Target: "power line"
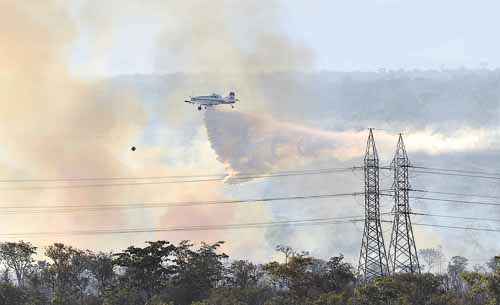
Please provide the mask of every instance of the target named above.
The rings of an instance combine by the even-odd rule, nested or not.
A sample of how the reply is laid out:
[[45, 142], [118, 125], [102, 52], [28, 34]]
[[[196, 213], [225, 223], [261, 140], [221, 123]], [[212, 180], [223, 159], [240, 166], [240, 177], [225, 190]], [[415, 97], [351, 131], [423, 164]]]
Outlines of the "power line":
[[195, 175], [181, 175], [159, 176], [148, 176], [126, 177], [70, 177], [48, 178], [18, 179], [12, 178], [8, 178], [0, 179], [0, 183], [21, 183], [44, 182], [69, 182], [92, 181], [97, 181], [120, 180], [145, 180], [168, 179], [178, 179], [197, 178], [201, 178], [216, 177], [223, 178], [227, 176], [226, 174], [197, 174]]
[[[475, 217], [458, 216], [450, 215], [434, 214], [426, 212], [418, 211], [420, 212], [409, 212], [406, 214], [412, 215], [423, 216], [427, 216], [443, 218], [459, 219], [466, 220], [474, 220], [487, 221], [500, 222], [500, 219], [491, 218]], [[394, 212], [384, 212], [386, 213], [381, 213], [384, 214], [394, 214]]]
[[[158, 228], [117, 229], [83, 230], [75, 230], [63, 232], [59, 231], [12, 233], [4, 233], [0, 234], [1, 237], [10, 237], [14, 238], [23, 237], [43, 236], [64, 235], [97, 235], [120, 234], [148, 233], [169, 232], [173, 232], [180, 231], [184, 232], [197, 231], [214, 231], [223, 230], [246, 229], [257, 229], [276, 226], [284, 226], [291, 225], [298, 226], [321, 225], [329, 225], [353, 223], [364, 221], [363, 216], [358, 215], [356, 216], [350, 216], [331, 218], [323, 218], [296, 220], [291, 220], [247, 223], [218, 225], [203, 225], [181, 226], [177, 226]], [[456, 226], [421, 223], [413, 223], [413, 225], [422, 226], [477, 231], [496, 232], [500, 232], [500, 229]], [[393, 223], [390, 220], [381, 220], [381, 222], [386, 222]]]
[[[435, 227], [444, 228], [455, 229], [466, 230], [477, 231], [496, 232], [500, 232], [500, 229], [481, 227], [467, 227], [463, 226], [443, 225], [434, 224], [422, 223], [411, 223], [414, 225], [420, 226]], [[388, 220], [381, 220], [381, 222], [386, 223], [392, 223], [392, 221]]]
[[484, 171], [478, 171], [459, 169], [455, 169], [439, 168], [420, 166], [409, 166], [410, 168], [414, 168], [428, 170], [438, 171], [451, 172], [460, 173], [471, 174], [475, 174], [491, 176], [499, 176], [500, 178], [500, 173], [496, 173]]
[[417, 223], [413, 223], [413, 225], [431, 227], [445, 228], [454, 229], [466, 230], [475, 231], [496, 232], [500, 232], [500, 229], [483, 228], [473, 227], [463, 227], [459, 226], [441, 225], [435, 224]]
[[439, 201], [446, 202], [463, 204], [480, 205], [496, 206], [500, 206], [500, 203], [487, 202], [469, 201], [465, 200], [447, 199], [439, 198], [425, 197], [421, 197], [417, 196], [415, 197], [411, 197], [414, 199], [426, 200], [433, 201]]
[[458, 196], [475, 197], [479, 198], [483, 198], [500, 199], [500, 196], [489, 195], [473, 194], [462, 193], [450, 192], [446, 192], [432, 191], [424, 190], [410, 189], [410, 191], [414, 192], [418, 192], [434, 194], [449, 195]]
[[[0, 179], [0, 183], [20, 183], [43, 182], [68, 182], [91, 181], [125, 180], [145, 180], [168, 179], [179, 179], [202, 178], [215, 178], [224, 179], [230, 176], [226, 174], [223, 173], [219, 174], [206, 174], [184, 175], [149, 176], [125, 177], [68, 177], [46, 178], [22, 179], [8, 178]], [[356, 167], [347, 167], [343, 168], [335, 168], [313, 169], [282, 171], [277, 171], [268, 173], [250, 172], [243, 172], [237, 174], [240, 176], [249, 176], [272, 175], [279, 175], [283, 174], [290, 175], [297, 175], [318, 174], [354, 170], [359, 169]]]
[[500, 219], [489, 218], [475, 217], [456, 216], [452, 215], [433, 214], [424, 212], [412, 212], [408, 214], [423, 216], [427, 216], [445, 218], [457, 219], [468, 220], [476, 220], [485, 221], [500, 222]]
[[221, 181], [225, 180], [228, 178], [235, 180], [243, 180], [265, 178], [285, 177], [292, 176], [314, 175], [338, 173], [343, 173], [350, 170], [354, 170], [357, 168], [350, 168], [348, 169], [341, 169], [321, 170], [306, 172], [281, 172], [268, 174], [252, 175], [246, 175], [228, 176], [211, 178], [191, 179], [177, 180], [159, 181], [137, 182], [113, 183], [86, 184], [62, 185], [37, 186], [17, 187], [8, 187], [0, 188], [0, 190], [28, 190], [51, 189], [62, 189], [85, 188], [111, 187], [122, 186], [156, 185], [161, 184], [169, 184], [192, 183], [204, 182]]
[[9, 233], [2, 233], [0, 236], [5, 237], [15, 237], [65, 235], [95, 235], [118, 234], [147, 233], [169, 232], [182, 231], [203, 231], [222, 230], [245, 229], [251, 228], [251, 229], [271, 227], [274, 226], [284, 226], [291, 225], [298, 226], [334, 224], [343, 224], [364, 221], [359, 214], [358, 216], [350, 216], [334, 218], [323, 218], [299, 220], [276, 221], [234, 224], [218, 225], [207, 225], [181, 226], [158, 228], [119, 229], [84, 230], [77, 230], [62, 232], [58, 232], [54, 231], [50, 232]]
[[207, 205], [232, 204], [252, 203], [294, 200], [325, 199], [329, 198], [355, 196], [363, 194], [363, 192], [353, 192], [349, 193], [323, 194], [315, 195], [293, 196], [258, 198], [249, 199], [227, 200], [199, 201], [171, 202], [155, 202], [135, 204], [104, 204], [100, 205], [94, 204], [90, 205], [82, 204], [65, 204], [45, 206], [38, 205], [10, 206], [4, 206], [0, 205], [0, 210], [6, 210], [6, 212], [18, 213], [19, 212], [44, 212], [71, 211], [75, 209], [96, 210], [119, 209], [157, 208], [162, 207], [177, 207]]
[[489, 179], [496, 180], [500, 180], [500, 177], [498, 176], [477, 175], [468, 174], [452, 173], [444, 172], [432, 171], [428, 171], [414, 170], [413, 173], [433, 174], [437, 175], [454, 176], [464, 177], [475, 178]]

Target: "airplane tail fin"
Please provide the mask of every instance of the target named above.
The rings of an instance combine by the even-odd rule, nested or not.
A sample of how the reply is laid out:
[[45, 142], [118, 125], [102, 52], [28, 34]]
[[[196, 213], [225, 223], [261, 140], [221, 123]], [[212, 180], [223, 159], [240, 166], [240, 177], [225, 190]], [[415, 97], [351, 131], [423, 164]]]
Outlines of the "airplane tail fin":
[[230, 101], [234, 101], [232, 102], [236, 101], [235, 94], [234, 92], [229, 92], [228, 99]]

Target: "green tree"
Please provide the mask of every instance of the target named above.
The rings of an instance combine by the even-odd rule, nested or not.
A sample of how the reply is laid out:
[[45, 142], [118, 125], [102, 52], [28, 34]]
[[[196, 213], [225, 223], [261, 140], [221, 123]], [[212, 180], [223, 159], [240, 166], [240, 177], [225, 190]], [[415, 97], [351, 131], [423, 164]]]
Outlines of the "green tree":
[[461, 305], [463, 304], [459, 298], [454, 294], [448, 292], [444, 292], [441, 294], [432, 295], [431, 298], [430, 305]]
[[401, 273], [393, 276], [393, 280], [395, 283], [403, 298], [410, 304], [416, 305], [427, 304], [431, 301], [431, 296], [443, 293], [442, 284], [443, 276], [428, 273], [424, 274], [419, 274]]
[[88, 269], [88, 261], [89, 253], [60, 243], [56, 243], [46, 248], [45, 254], [52, 262], [49, 266], [44, 277], [51, 280], [54, 293], [53, 304], [75, 304], [80, 302], [84, 297], [90, 282], [90, 278], [86, 272]]
[[103, 305], [144, 305], [145, 303], [140, 291], [135, 288], [130, 287], [126, 287], [119, 285], [112, 287], [105, 292], [104, 297]]
[[124, 272], [120, 279], [120, 285], [123, 285], [117, 290], [120, 291], [123, 286], [129, 289], [123, 293], [127, 294], [133, 292], [137, 292], [142, 298], [145, 303], [155, 295], [160, 293], [167, 285], [171, 277], [175, 271], [175, 267], [173, 264], [173, 256], [176, 252], [175, 246], [166, 241], [157, 241], [153, 242], [149, 241], [146, 246], [142, 248], [132, 246], [128, 248], [123, 252], [114, 254], [113, 265], [121, 268]]
[[440, 266], [441, 263], [444, 257], [441, 246], [437, 248], [431, 248], [421, 249], [418, 251], [418, 255], [420, 259], [424, 264], [422, 264], [422, 269], [427, 268], [426, 272], [431, 272], [436, 266]]
[[[362, 305], [384, 305], [388, 304], [395, 305], [423, 305], [447, 305], [462, 304], [473, 305], [468, 302], [464, 302], [456, 292], [452, 291], [446, 291], [443, 286], [443, 282], [448, 277], [444, 275], [434, 275], [429, 273], [423, 274], [416, 274], [402, 273], [387, 277], [379, 278], [363, 286], [357, 287], [355, 295], [355, 304]], [[479, 303], [482, 305], [487, 303]]]
[[202, 243], [198, 249], [192, 250], [193, 244], [187, 241], [182, 241], [175, 250], [175, 275], [173, 281], [173, 291], [176, 297], [176, 303], [180, 305], [189, 304], [194, 301], [198, 301], [208, 297], [208, 292], [212, 289], [217, 287], [222, 281], [224, 277], [224, 269], [223, 260], [227, 259], [227, 254], [217, 252], [223, 242], [217, 242], [213, 244], [208, 244]]
[[356, 290], [355, 303], [361, 305], [401, 305], [406, 304], [404, 297], [400, 290], [396, 282], [390, 277], [382, 277], [376, 279], [372, 282], [361, 287]]
[[256, 265], [248, 261], [242, 260], [238, 260], [233, 262], [232, 262], [229, 268], [229, 275], [227, 281], [231, 287], [239, 288], [243, 288], [256, 287], [261, 279], [263, 275], [263, 271]]
[[48, 271], [49, 265], [46, 261], [37, 261], [33, 266], [30, 273], [27, 277], [26, 285], [28, 288], [29, 300], [26, 304], [33, 305], [44, 305], [49, 304], [49, 292], [53, 291], [51, 284], [52, 280], [50, 272]]
[[25, 279], [27, 275], [30, 271], [32, 267], [34, 261], [33, 257], [36, 253], [37, 248], [28, 242], [21, 241], [17, 242], [5, 242], [0, 244], [0, 258], [5, 265], [8, 269], [13, 271], [16, 277], [19, 287], [23, 288], [25, 285]]
[[0, 304], [9, 305], [24, 305], [27, 300], [27, 296], [25, 292], [20, 288], [16, 287], [13, 285], [9, 283], [0, 283]]
[[277, 251], [281, 253], [285, 256], [285, 264], [287, 264], [290, 257], [292, 257], [296, 255], [296, 253], [294, 249], [292, 247], [284, 245], [277, 245], [275, 249]]
[[228, 288], [217, 288], [210, 291], [209, 297], [202, 301], [192, 304], [207, 305], [263, 305], [271, 298], [273, 294], [271, 290], [266, 288]]
[[352, 265], [343, 261], [344, 257], [343, 254], [339, 256], [329, 258], [331, 259], [326, 263], [326, 268], [325, 272], [326, 278], [323, 282], [327, 283], [327, 287], [328, 291], [332, 291], [339, 292], [345, 290], [349, 286], [350, 286], [354, 283], [355, 279], [354, 271]]
[[460, 277], [461, 273], [465, 272], [468, 264], [468, 260], [464, 257], [460, 256], [455, 256], [451, 258], [451, 259], [448, 265], [448, 273], [450, 280], [451, 287], [456, 293], [462, 294], [464, 290], [463, 283], [461, 276]]
[[308, 296], [308, 289], [310, 285], [310, 277], [311, 273], [310, 269], [312, 265], [313, 261], [311, 257], [300, 255], [296, 255], [291, 257], [284, 265], [277, 262], [272, 262], [264, 265], [264, 269], [270, 276], [275, 287], [289, 289], [291, 295], [298, 299], [302, 299]]
[[461, 272], [461, 278], [463, 279], [467, 286], [465, 297], [468, 305], [477, 305], [488, 304], [494, 297], [491, 292], [489, 288], [490, 281], [490, 277], [484, 274], [477, 272]]
[[96, 281], [96, 287], [98, 296], [102, 296], [105, 292], [111, 285], [114, 278], [113, 261], [112, 254], [100, 253], [97, 254], [89, 253], [88, 262], [88, 266], [89, 270], [92, 274]]
[[350, 297], [345, 293], [327, 292], [329, 293], [324, 293], [313, 299], [308, 301], [307, 304], [316, 305], [344, 305], [351, 304], [352, 301]]
[[492, 305], [496, 305], [500, 304], [500, 259], [498, 259], [497, 264], [497, 268], [495, 272], [492, 275], [489, 282], [489, 290], [493, 296], [493, 300], [491, 301]]
[[270, 277], [272, 282], [275, 287], [288, 289], [292, 297], [301, 300], [307, 298], [315, 297], [320, 294], [334, 291], [338, 292], [342, 291], [353, 284], [354, 280], [353, 270], [351, 265], [343, 262], [343, 256], [333, 257], [327, 262], [310, 257], [303, 254], [295, 254], [284, 264], [273, 262], [264, 265], [264, 269]]

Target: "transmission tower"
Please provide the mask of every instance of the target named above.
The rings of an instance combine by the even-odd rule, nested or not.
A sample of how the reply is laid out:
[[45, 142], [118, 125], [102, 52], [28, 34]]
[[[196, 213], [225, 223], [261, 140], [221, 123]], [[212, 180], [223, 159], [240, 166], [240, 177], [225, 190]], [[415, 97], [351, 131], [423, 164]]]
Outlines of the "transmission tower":
[[380, 218], [379, 170], [379, 161], [372, 130], [370, 128], [364, 160], [365, 196], [365, 217], [364, 230], [359, 260], [358, 271], [360, 278], [363, 282], [369, 281], [376, 277], [387, 275], [389, 274], [388, 263], [384, 242]]
[[402, 135], [400, 134], [395, 154], [391, 164], [394, 174], [393, 188], [394, 190], [394, 206], [393, 210], [394, 216], [389, 252], [391, 271], [395, 273], [420, 273], [420, 267], [410, 218], [409, 193], [410, 188], [408, 174], [408, 168], [410, 164], [406, 151]]

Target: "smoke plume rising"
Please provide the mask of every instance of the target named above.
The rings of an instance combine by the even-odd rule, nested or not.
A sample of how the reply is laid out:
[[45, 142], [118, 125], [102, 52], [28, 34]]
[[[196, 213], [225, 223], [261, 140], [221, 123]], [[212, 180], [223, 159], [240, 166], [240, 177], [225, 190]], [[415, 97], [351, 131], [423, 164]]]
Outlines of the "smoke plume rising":
[[[149, 113], [136, 93], [126, 88], [113, 89], [100, 80], [85, 81], [72, 75], [69, 67], [70, 49], [79, 35], [78, 28], [67, 4], [59, 1], [32, 2], [2, 1], [0, 5], [0, 64], [3, 68], [0, 74], [0, 135], [3, 145], [0, 154], [0, 168], [3, 176], [13, 179], [46, 178], [131, 177], [185, 174], [181, 158], [177, 164], [165, 164], [162, 160], [171, 152], [144, 144], [134, 153], [129, 148], [139, 141], [148, 122]], [[156, 185], [131, 187], [98, 187], [66, 188], [68, 183], [37, 183], [2, 185], [1, 201], [9, 205], [21, 205], [88, 204], [92, 205], [119, 202], [141, 202], [197, 200], [214, 200], [223, 198], [221, 192], [211, 183], [200, 184], [195, 187], [176, 185], [160, 188]], [[83, 229], [137, 227], [154, 227], [158, 221], [157, 212], [169, 214], [168, 209], [145, 210], [141, 213], [116, 210], [93, 213], [45, 214], [15, 215], [1, 222], [2, 232], [26, 232], [61, 231]], [[49, 237], [40, 241], [42, 245], [56, 240], [71, 243], [77, 246], [106, 248], [126, 246], [135, 241], [140, 243], [146, 238], [142, 236], [129, 236], [130, 240], [85, 238], [76, 240], [70, 236]], [[178, 212], [176, 218], [170, 218], [164, 225], [174, 225], [182, 220]], [[201, 222], [206, 215], [201, 215], [197, 221]], [[203, 154], [203, 144], [198, 153]], [[111, 33], [106, 29], [102, 29], [104, 33]]]
[[[17, 178], [86, 177], [104, 177], [130, 175], [130, 169], [122, 159], [130, 144], [140, 133], [140, 129], [148, 117], [132, 93], [125, 90], [119, 93], [105, 90], [98, 81], [90, 82], [79, 80], [71, 76], [68, 63], [70, 46], [78, 36], [78, 31], [66, 5], [59, 1], [30, 2], [2, 1], [0, 5], [0, 63], [3, 71], [0, 75], [0, 136], [2, 140], [2, 176]], [[2, 201], [12, 203], [97, 202], [107, 202], [115, 199], [115, 190], [90, 189], [45, 190], [41, 189], [2, 191]], [[40, 220], [27, 222], [24, 230], [60, 230], [82, 226], [86, 227], [109, 222], [109, 218], [97, 214], [92, 217], [60, 217], [52, 214], [45, 219], [45, 224], [52, 222], [51, 226], [44, 225]], [[120, 213], [114, 213], [113, 222], [119, 225], [127, 222]], [[15, 217], [3, 227], [12, 231], [19, 218]]]

